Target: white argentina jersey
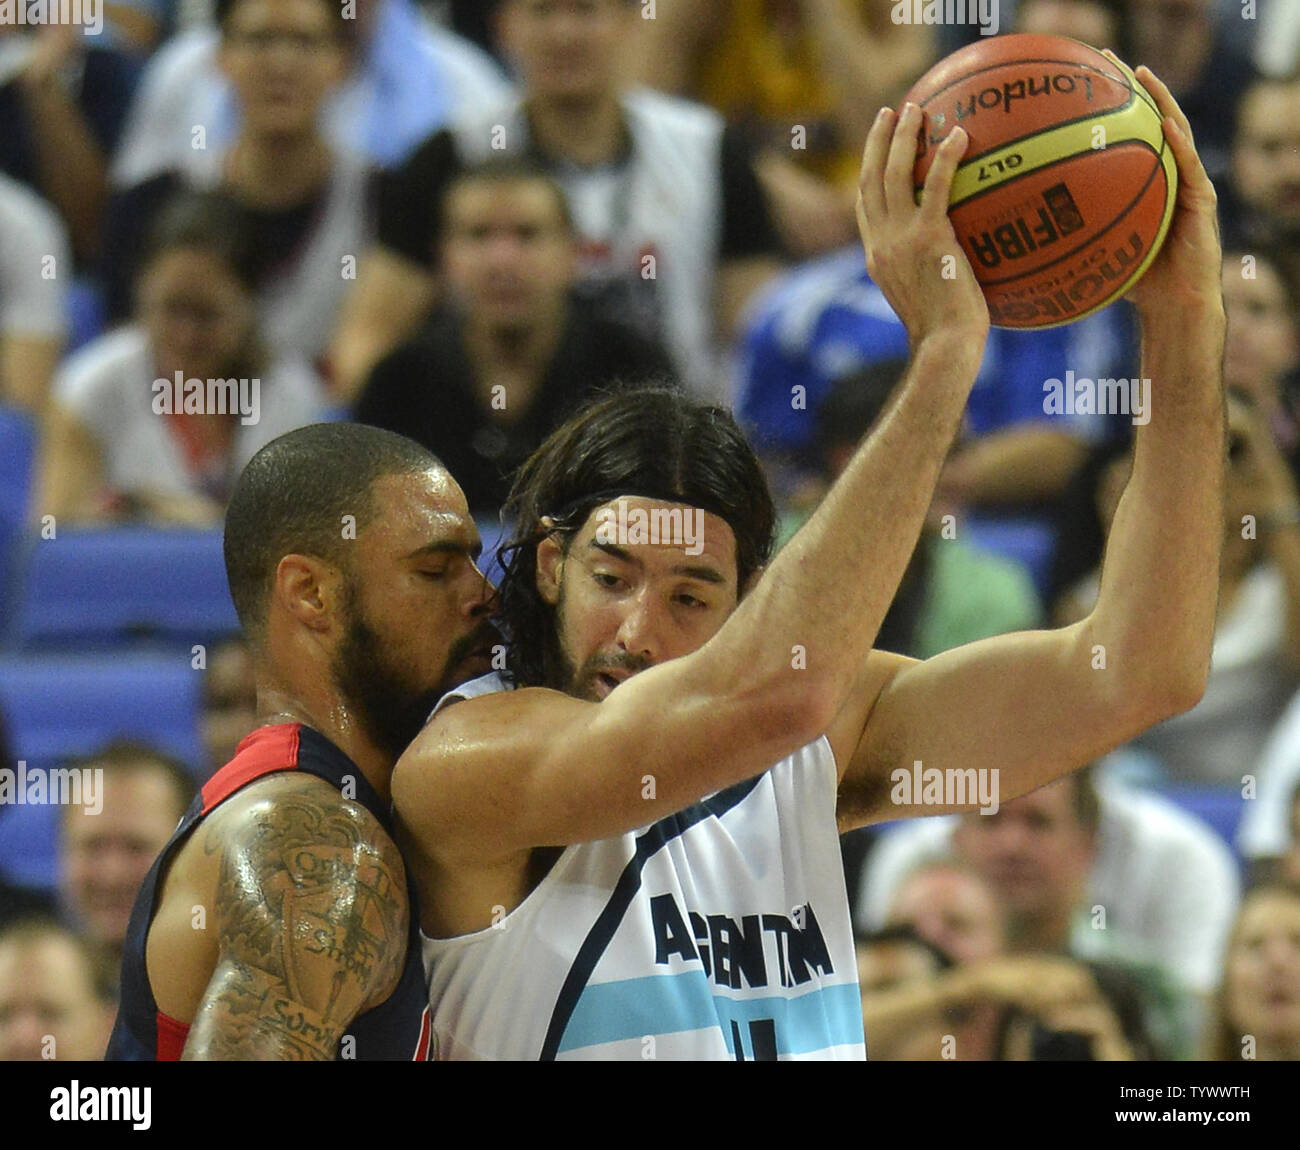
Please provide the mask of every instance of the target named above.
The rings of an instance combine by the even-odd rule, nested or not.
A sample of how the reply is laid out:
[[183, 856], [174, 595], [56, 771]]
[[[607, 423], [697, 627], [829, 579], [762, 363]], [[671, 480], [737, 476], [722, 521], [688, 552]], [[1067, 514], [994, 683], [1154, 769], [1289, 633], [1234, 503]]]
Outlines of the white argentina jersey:
[[[454, 939], [422, 941], [439, 1059], [863, 1059], [865, 1054], [855, 951], [837, 835], [835, 762], [823, 737], [787, 757], [761, 776], [723, 791], [639, 831], [566, 848], [550, 872], [519, 906], [488, 929]], [[464, 685], [439, 704], [509, 689], [495, 673]]]

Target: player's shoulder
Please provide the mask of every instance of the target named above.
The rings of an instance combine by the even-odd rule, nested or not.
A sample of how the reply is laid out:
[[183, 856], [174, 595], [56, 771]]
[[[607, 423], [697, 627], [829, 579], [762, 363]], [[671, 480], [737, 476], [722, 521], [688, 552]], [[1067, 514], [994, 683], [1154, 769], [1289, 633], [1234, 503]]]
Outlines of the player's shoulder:
[[489, 674], [462, 687], [442, 698], [430, 719], [397, 762], [393, 777], [393, 799], [399, 819], [421, 821], [448, 796], [440, 781], [451, 771], [457, 778], [483, 777], [482, 771], [508, 772], [525, 765], [573, 719], [575, 712], [598, 705], [546, 688], [510, 688], [500, 676]]
[[544, 731], [548, 722], [571, 714], [576, 709], [597, 705], [549, 688], [529, 687], [500, 689], [480, 679], [442, 699], [428, 723], [399, 762], [399, 771], [412, 750], [447, 753], [474, 749], [479, 743], [466, 741], [471, 737], [476, 740], [489, 739], [497, 746], [528, 739], [534, 732]]
[[325, 859], [331, 860], [340, 879], [346, 881], [350, 872], [363, 865], [376, 866], [390, 872], [404, 891], [404, 863], [395, 842], [379, 819], [362, 803], [316, 775], [297, 771], [273, 773], [248, 784], [223, 802], [205, 821], [200, 838], [205, 855], [219, 854], [228, 859], [283, 864], [286, 870], [315, 869]]

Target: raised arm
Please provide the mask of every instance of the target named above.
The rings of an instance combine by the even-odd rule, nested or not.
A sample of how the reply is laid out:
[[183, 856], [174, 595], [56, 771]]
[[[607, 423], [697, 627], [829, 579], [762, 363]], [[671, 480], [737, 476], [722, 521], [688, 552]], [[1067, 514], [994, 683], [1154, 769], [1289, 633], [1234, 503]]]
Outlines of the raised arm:
[[331, 1060], [354, 1017], [389, 997], [400, 978], [408, 942], [409, 909], [404, 866], [396, 848], [371, 814], [317, 778], [293, 778], [250, 801], [230, 800], [238, 805], [205, 828], [204, 852], [221, 856], [220, 879], [209, 928], [218, 932], [218, 963], [193, 1022], [183, 1055], [185, 1060]]
[[1144, 375], [1152, 380], [1152, 418], [1137, 433], [1132, 473], [1112, 524], [1096, 607], [1086, 619], [1061, 631], [1012, 634], [972, 644], [919, 663], [880, 653], [872, 656], [852, 706], [837, 720], [832, 741], [843, 770], [839, 812], [842, 829], [884, 819], [973, 807], [898, 807], [890, 801], [891, 772], [921, 761], [924, 767], [997, 770], [1000, 802], [1029, 792], [1198, 702], [1206, 686], [1213, 637], [1222, 539], [1225, 450], [1222, 356], [1225, 322], [1219, 283], [1215, 193], [1194, 150], [1188, 124], [1164, 86], [1146, 71], [1141, 77], [1166, 112], [1165, 130], [1180, 168], [1176, 218], [1163, 251], [1132, 295], [1142, 321]]
[[[921, 118], [913, 108], [900, 119], [886, 111], [871, 130], [864, 159], [861, 217], [869, 269], [890, 295], [913, 337], [914, 357], [892, 405], [813, 517], [782, 552], [717, 633], [694, 653], [645, 670], [623, 684], [598, 706], [545, 691], [521, 691], [451, 706], [422, 733], [397, 766], [393, 793], [399, 814], [426, 850], [464, 860], [506, 859], [530, 848], [593, 840], [647, 824], [717, 790], [758, 774], [822, 733], [851, 691], [911, 554], [977, 371], [988, 326], [987, 309], [946, 217], [947, 191], [966, 138], [959, 128], [940, 148], [919, 208], [914, 201], [911, 176]], [[955, 257], [957, 279], [941, 275], [949, 257]]]

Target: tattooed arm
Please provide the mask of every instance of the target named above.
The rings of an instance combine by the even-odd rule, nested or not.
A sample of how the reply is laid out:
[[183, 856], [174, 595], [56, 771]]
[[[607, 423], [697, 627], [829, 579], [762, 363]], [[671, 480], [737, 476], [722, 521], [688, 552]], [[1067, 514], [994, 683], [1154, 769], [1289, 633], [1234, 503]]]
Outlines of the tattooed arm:
[[250, 788], [246, 799], [235, 798], [205, 830], [204, 851], [221, 858], [215, 912], [219, 951], [217, 964], [195, 1018], [182, 1057], [187, 1060], [331, 1060], [354, 1017], [384, 1000], [396, 988], [406, 957], [409, 912], [405, 872], [398, 850], [372, 815], [317, 778], [282, 776]]

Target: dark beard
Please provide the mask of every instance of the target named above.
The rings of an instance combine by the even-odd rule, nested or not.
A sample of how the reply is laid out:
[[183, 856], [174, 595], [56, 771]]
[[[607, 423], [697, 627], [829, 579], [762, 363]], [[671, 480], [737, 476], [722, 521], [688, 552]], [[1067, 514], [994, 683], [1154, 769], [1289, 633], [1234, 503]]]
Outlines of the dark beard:
[[353, 710], [366, 735], [395, 762], [419, 733], [440, 696], [440, 686], [418, 691], [400, 677], [386, 660], [383, 647], [377, 635], [364, 621], [354, 596], [350, 595], [348, 626], [331, 668], [333, 678], [345, 703]]
[[597, 655], [589, 657], [579, 669], [564, 649], [559, 637], [562, 632], [565, 601], [564, 581], [561, 579], [554, 616], [554, 647], [555, 681], [548, 685], [569, 695], [590, 702], [600, 702], [599, 696], [595, 692], [596, 677], [602, 671], [623, 670], [635, 675], [650, 665], [644, 658], [628, 654], [623, 656]]

